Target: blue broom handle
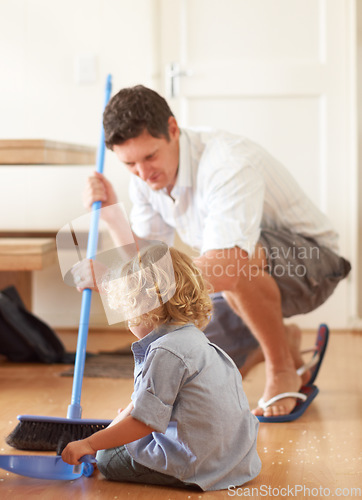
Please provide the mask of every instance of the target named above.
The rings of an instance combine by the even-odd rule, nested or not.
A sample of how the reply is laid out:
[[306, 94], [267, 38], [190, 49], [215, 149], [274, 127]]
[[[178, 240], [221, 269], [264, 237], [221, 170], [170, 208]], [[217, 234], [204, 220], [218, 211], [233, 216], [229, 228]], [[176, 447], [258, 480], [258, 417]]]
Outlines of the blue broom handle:
[[[90, 313], [92, 294], [92, 289], [84, 289], [82, 293], [82, 299], [78, 335], [75, 363], [74, 370], [72, 394], [71, 403], [68, 407], [67, 418], [81, 418], [82, 413], [82, 409], [80, 405], [85, 362]], [[92, 205], [91, 218], [87, 246], [87, 258], [92, 260], [96, 256], [98, 240], [98, 233], [100, 210], [102, 203], [101, 201], [95, 201]], [[97, 160], [96, 171], [103, 174], [105, 150], [105, 140], [103, 124], [102, 124], [99, 144], [97, 154]], [[111, 93], [112, 85], [111, 75], [108, 74], [105, 87], [104, 109], [109, 101]]]

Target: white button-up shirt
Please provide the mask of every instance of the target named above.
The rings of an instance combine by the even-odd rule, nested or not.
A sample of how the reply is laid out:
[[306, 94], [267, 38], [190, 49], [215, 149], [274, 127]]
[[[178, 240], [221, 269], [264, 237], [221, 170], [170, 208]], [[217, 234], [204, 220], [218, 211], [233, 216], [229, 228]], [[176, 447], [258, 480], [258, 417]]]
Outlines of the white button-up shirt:
[[213, 130], [198, 130], [182, 129], [180, 137], [180, 155], [177, 179], [170, 197], [165, 190], [153, 191], [146, 183], [136, 176], [131, 176], [130, 195], [133, 205], [131, 216], [132, 229], [141, 238], [161, 240], [172, 246], [176, 230], [183, 241], [203, 253], [208, 250], [230, 248], [237, 246], [252, 254], [259, 237], [262, 228], [278, 229], [285, 228], [305, 236], [314, 238], [319, 244], [338, 251], [337, 236], [326, 216], [313, 204], [283, 165], [261, 147], [244, 137]]

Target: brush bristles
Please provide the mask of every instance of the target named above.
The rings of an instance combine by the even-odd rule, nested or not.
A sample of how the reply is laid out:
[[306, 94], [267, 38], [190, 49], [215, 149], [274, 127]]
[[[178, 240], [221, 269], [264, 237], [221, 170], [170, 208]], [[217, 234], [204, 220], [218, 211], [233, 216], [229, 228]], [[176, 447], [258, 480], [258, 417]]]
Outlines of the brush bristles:
[[21, 421], [13, 431], [9, 435], [6, 440], [7, 444], [15, 448], [23, 450], [44, 451], [56, 451], [59, 455], [69, 442], [84, 439], [108, 426], [104, 424], [64, 423], [28, 421]]

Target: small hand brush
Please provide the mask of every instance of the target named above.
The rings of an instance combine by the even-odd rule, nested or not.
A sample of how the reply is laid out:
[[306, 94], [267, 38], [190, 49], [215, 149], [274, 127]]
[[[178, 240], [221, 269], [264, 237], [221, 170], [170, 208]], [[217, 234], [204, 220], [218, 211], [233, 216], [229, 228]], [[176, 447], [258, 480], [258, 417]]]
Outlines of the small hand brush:
[[[85, 438], [106, 427], [110, 424], [110, 420], [81, 419], [82, 410], [80, 402], [86, 352], [92, 290], [84, 289], [82, 293], [82, 301], [73, 382], [72, 397], [66, 418], [25, 415], [18, 416], [19, 423], [6, 440], [7, 444], [16, 448], [26, 450], [52, 451], [59, 450], [59, 443], [63, 448], [68, 442]], [[87, 249], [87, 259], [93, 259], [96, 253], [98, 238], [98, 226], [101, 202], [93, 202]], [[105, 148], [104, 131], [102, 126], [97, 158], [97, 171], [103, 173]], [[108, 74], [105, 90], [105, 107], [110, 97], [111, 91], [111, 76]]]

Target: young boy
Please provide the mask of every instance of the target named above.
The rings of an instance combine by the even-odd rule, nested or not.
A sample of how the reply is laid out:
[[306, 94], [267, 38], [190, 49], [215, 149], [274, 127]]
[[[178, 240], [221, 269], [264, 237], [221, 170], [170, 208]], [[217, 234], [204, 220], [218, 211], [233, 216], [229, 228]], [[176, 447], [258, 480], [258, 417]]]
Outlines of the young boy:
[[241, 485], [259, 475], [261, 463], [256, 450], [258, 421], [250, 411], [242, 386], [241, 375], [230, 357], [217, 346], [209, 342], [201, 330], [208, 323], [212, 309], [208, 288], [199, 271], [188, 256], [160, 242], [147, 247], [120, 272], [113, 274], [105, 286], [110, 308], [127, 311], [130, 329], [139, 340], [131, 344], [135, 362], [134, 391], [130, 405], [116, 417], [109, 427], [83, 440], [69, 443], [62, 453], [63, 460], [74, 465], [84, 455], [97, 453], [98, 468], [108, 480], [125, 481], [181, 487], [198, 487], [204, 490], [224, 489], [231, 485]]

